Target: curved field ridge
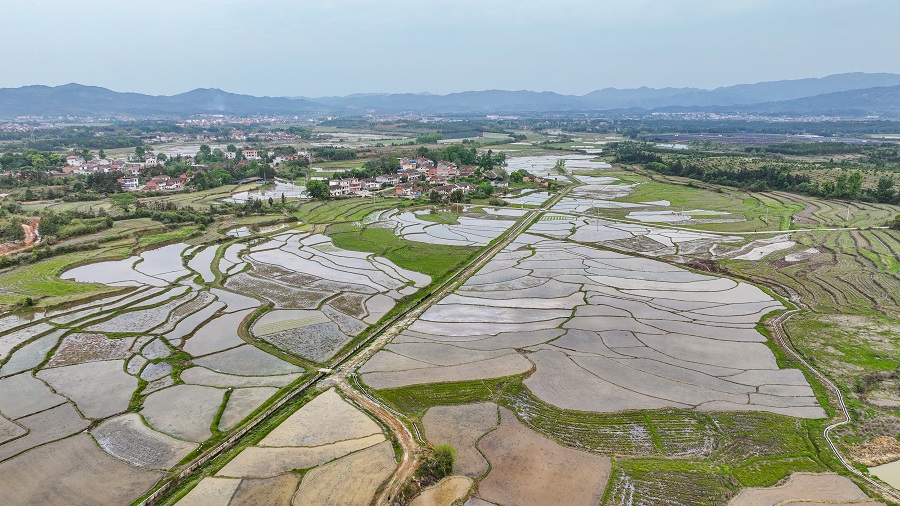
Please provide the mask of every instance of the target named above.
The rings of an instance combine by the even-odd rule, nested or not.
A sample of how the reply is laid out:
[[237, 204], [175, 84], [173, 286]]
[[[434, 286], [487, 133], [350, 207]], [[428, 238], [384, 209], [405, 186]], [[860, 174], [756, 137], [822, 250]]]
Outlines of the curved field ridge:
[[[4, 475], [0, 504], [128, 504], [139, 498], [163, 475], [218, 431], [231, 430], [285, 386], [300, 379], [305, 370], [245, 342], [238, 331], [244, 319], [261, 304], [260, 299], [198, 284], [185, 265], [184, 256], [196, 250], [183, 243], [152, 249], [124, 260], [93, 263], [67, 271], [62, 277], [84, 282], [137, 287], [129, 292], [24, 318], [12, 314], [0, 318], [0, 360], [7, 360], [0, 369], [0, 463], [16, 472], [7, 476], [28, 476], [36, 486], [7, 487]], [[254, 481], [238, 490], [240, 497], [258, 497], [261, 492], [291, 481]], [[200, 269], [197, 258], [213, 261], [217, 248], [210, 246], [191, 262], [205, 281], [213, 281], [212, 269]], [[245, 266], [240, 254], [247, 245], [239, 244], [229, 247], [224, 259], [234, 270]], [[90, 442], [90, 452], [72, 442], [84, 439]], [[339, 323], [349, 329], [353, 322], [341, 319]], [[288, 501], [295, 491], [296, 483], [287, 493]]]
[[497, 378], [535, 370], [524, 382], [539, 399], [564, 409], [601, 412], [641, 409], [679, 408], [706, 411], [756, 410], [809, 418], [826, 416], [800, 370], [778, 368], [774, 355], [755, 326], [763, 315], [784, 307], [756, 286], [689, 271], [665, 263], [523, 234], [452, 294], [428, 310], [360, 369], [364, 381], [375, 390], [409, 385]]
[[277, 309], [266, 314], [254, 323], [250, 331], [253, 335], [289, 352], [316, 362], [325, 362], [356, 336], [391, 310], [399, 298], [429, 284], [431, 277], [397, 267], [389, 260], [369, 254], [336, 248], [328, 236], [293, 232], [283, 234], [253, 247], [243, 258], [251, 263], [252, 269], [230, 277], [225, 285], [231, 289], [265, 298], [273, 302]]
[[[669, 255], [707, 250], [717, 243], [726, 243], [741, 242], [742, 238], [681, 229], [672, 229], [639, 224], [616, 222], [593, 217], [576, 216], [567, 214], [547, 214], [529, 230], [534, 232], [562, 239], [606, 245], [621, 250], [633, 251], [652, 256]], [[625, 206], [642, 206], [638, 204], [631, 204], [571, 197], [565, 197], [552, 209], [561, 213], [586, 213], [593, 216], [591, 209], [604, 208], [617, 208]]]
[[883, 503], [871, 500], [860, 488], [847, 478], [836, 474], [828, 473], [817, 474], [809, 473], [792, 473], [787, 482], [779, 486], [767, 488], [752, 488], [744, 490], [730, 502], [730, 506], [773, 506], [786, 504], [821, 505], [852, 505], [875, 506]]

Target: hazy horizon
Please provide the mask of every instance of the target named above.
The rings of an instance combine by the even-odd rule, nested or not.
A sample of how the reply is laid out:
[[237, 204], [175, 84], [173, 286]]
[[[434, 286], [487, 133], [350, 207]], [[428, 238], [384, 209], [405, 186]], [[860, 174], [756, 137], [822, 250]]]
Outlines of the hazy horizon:
[[900, 73], [900, 60], [883, 57], [900, 50], [900, 39], [893, 35], [893, 21], [900, 13], [900, 3], [876, 0], [846, 2], [833, 0], [781, 2], [774, 0], [623, 2], [576, 0], [518, 2], [459, 0], [422, 3], [409, 0], [350, 0], [333, 5], [264, 0], [250, 4], [235, 0], [160, 0], [151, 7], [103, 0], [70, 3], [59, 0], [37, 0], [4, 6], [8, 19], [26, 21], [10, 23], [0, 35], [0, 49], [9, 70], [0, 78], [0, 88], [74, 83], [152, 95], [172, 95], [199, 88], [215, 88], [248, 95], [324, 97], [364, 93], [447, 93], [490, 89], [544, 91], [578, 95], [602, 88], [689, 87], [708, 89], [737, 84], [816, 77], [849, 72]]
[[[239, 93], [222, 86], [212, 86], [187, 89], [170, 93], [148, 93], [140, 90], [122, 89], [116, 89], [90, 83], [70, 82], [50, 85], [42, 83], [35, 83], [12, 87], [0, 87], [0, 89], [18, 88], [32, 86], [44, 86], [57, 87], [71, 85], [76, 85], [105, 88], [118, 93], [135, 93], [154, 96], [171, 96], [186, 93], [200, 89], [216, 89], [229, 93], [236, 93], [260, 97], [320, 99], [322, 98], [343, 97], [354, 95], [373, 95], [398, 94], [444, 96], [458, 93], [500, 91], [513, 92], [549, 92], [572, 96], [581, 96], [591, 92], [601, 90], [605, 88], [597, 88], [584, 93], [565, 93], [553, 90], [505, 89], [494, 88], [490, 89], [467, 89], [455, 90], [439, 93], [428, 91], [401, 91], [395, 92], [363, 91], [350, 93], [343, 95], [254, 95], [250, 93]], [[750, 85], [773, 81], [759, 81], [757, 82], [746, 82], [726, 84], [713, 88], [694, 88], [708, 91], [738, 85]], [[638, 89], [645, 88], [652, 89], [681, 88], [674, 86], [663, 86], [657, 87], [638, 86], [631, 88], [616, 88], [620, 89]], [[830, 75], [800, 77], [786, 80], [819, 79], [839, 74], [828, 74]], [[866, 74], [879, 74], [887, 72], [866, 72]], [[860, 73], [855, 71], [849, 71], [841, 74]], [[900, 75], [900, 72], [890, 74]]]

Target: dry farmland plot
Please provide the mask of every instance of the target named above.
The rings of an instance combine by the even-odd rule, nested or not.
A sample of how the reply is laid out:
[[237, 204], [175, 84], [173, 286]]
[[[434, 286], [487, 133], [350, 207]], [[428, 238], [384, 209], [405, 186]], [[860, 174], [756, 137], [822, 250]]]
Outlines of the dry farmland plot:
[[410, 502], [410, 506], [450, 506], [465, 497], [473, 483], [472, 479], [466, 477], [456, 476], [450, 476], [442, 480], [436, 484], [423, 490], [421, 494], [419, 495]]
[[478, 496], [488, 501], [500, 504], [542, 505], [549, 504], [594, 505], [600, 502], [608, 481], [611, 467], [609, 458], [566, 448], [536, 434], [521, 424], [510, 411], [500, 407], [501, 419], [499, 428], [485, 436], [477, 444], [491, 465], [490, 473], [479, 483]]
[[733, 506], [774, 506], [786, 502], [808, 504], [859, 504], [867, 506], [872, 506], [883, 503], [870, 500], [854, 483], [845, 477], [834, 474], [820, 474], [799, 473], [791, 475], [788, 481], [780, 486], [769, 488], [756, 488], [743, 491], [729, 504]]
[[[377, 488], [396, 465], [392, 448], [378, 424], [339, 396], [335, 390], [331, 389], [317, 396], [291, 415], [257, 443], [242, 450], [213, 476], [205, 478], [177, 504], [196, 504], [200, 497], [219, 491], [217, 504], [246, 504], [249, 498], [272, 494], [266, 498], [267, 503], [288, 504], [293, 500], [293, 504], [369, 504]], [[302, 479], [294, 472], [303, 468]], [[226, 491], [236, 491], [233, 497]]]
[[10, 461], [0, 462], [0, 483], [5, 484], [0, 489], [0, 504], [82, 505], [118, 505], [130, 503], [160, 478], [162, 473], [147, 470], [129, 465], [103, 452], [87, 434], [81, 434], [34, 449]]
[[483, 435], [497, 426], [498, 422], [497, 406], [491, 402], [456, 406], [437, 406], [429, 409], [422, 420], [425, 436], [433, 445], [448, 444], [455, 448], [458, 456], [454, 462], [453, 473], [468, 476], [474, 478], [481, 476], [488, 470], [488, 463], [475, 446], [476, 441]]

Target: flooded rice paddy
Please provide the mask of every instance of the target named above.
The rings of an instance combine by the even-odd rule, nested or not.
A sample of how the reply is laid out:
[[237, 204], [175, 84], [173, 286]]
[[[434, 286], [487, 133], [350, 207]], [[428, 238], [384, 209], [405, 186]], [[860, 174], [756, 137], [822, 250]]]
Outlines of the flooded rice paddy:
[[[132, 503], [212, 437], [235, 429], [260, 407], [335, 358], [361, 334], [395, 308], [399, 300], [430, 285], [431, 278], [371, 254], [340, 249], [327, 236], [286, 227], [255, 232], [247, 228], [232, 230], [230, 243], [198, 247], [175, 243], [124, 259], [81, 266], [62, 274], [65, 279], [120, 287], [127, 292], [27, 316], [0, 316], [0, 483], [0, 503], [113, 504]], [[358, 369], [362, 381], [375, 389], [495, 378], [529, 373], [524, 385], [541, 401], [564, 409], [592, 412], [676, 408], [703, 411], [761, 411], [806, 418], [826, 416], [801, 371], [780, 368], [756, 326], [761, 316], [783, 307], [758, 287], [591, 245], [650, 255], [672, 255], [728, 249], [732, 257], [753, 261], [792, 247], [777, 239], [734, 248], [737, 237], [651, 225], [681, 218], [665, 201], [629, 204], [618, 201], [635, 187], [601, 175], [575, 175], [582, 184], [455, 291], [430, 308]], [[193, 488], [178, 504], [368, 504], [397, 464], [391, 444], [380, 425], [333, 390], [326, 390]], [[411, 504], [431, 504], [443, 497], [461, 501], [478, 480], [474, 504], [597, 504], [601, 499], [612, 469], [609, 458], [565, 447], [528, 429], [511, 412], [490, 402], [430, 408], [422, 418], [423, 437], [433, 444], [450, 443], [459, 451], [451, 477], [425, 490]], [[455, 246], [487, 246], [526, 214], [522, 209], [469, 208], [434, 217], [432, 210], [378, 211], [363, 221], [390, 230], [404, 240]], [[520, 168], [561, 182], [570, 178], [554, 169], [563, 158], [570, 172], [609, 168], [587, 155], [510, 158], [509, 172]], [[796, 476], [786, 485], [819, 500], [807, 491], [820, 487], [845, 501], [856, 500], [856, 492], [831, 475]], [[735, 499], [774, 505], [783, 499], [778, 488], [747, 490]], [[507, 199], [512, 203], [540, 205], [551, 195], [541, 191]], [[631, 208], [630, 223], [602, 218], [602, 209]], [[702, 210], [685, 211], [694, 219], [712, 215]]]

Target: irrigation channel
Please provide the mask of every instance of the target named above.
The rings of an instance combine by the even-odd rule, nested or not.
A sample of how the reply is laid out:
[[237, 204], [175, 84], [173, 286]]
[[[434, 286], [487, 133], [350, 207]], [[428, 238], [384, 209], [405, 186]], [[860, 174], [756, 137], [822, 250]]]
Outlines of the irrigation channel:
[[339, 389], [393, 430], [404, 452], [400, 462], [375, 504], [387, 504], [418, 464], [419, 445], [415, 441], [400, 416], [367, 394], [361, 393], [350, 386], [347, 377], [357, 367], [361, 365], [377, 350], [392, 339], [426, 310], [462, 284], [509, 244], [541, 215], [548, 210], [569, 192], [575, 186], [569, 186], [547, 201], [541, 208], [532, 210], [523, 216], [491, 245], [465, 266], [423, 297], [417, 305], [409, 308], [382, 324], [366, 339], [349, 351], [329, 364], [328, 371], [322, 369], [313, 377], [287, 394], [220, 444], [199, 456], [174, 476], [161, 483], [137, 504], [141, 506], [148, 506], [154, 504], [180, 485], [203, 466], [240, 442], [242, 438], [265, 422], [286, 404], [326, 379], [334, 378]]

